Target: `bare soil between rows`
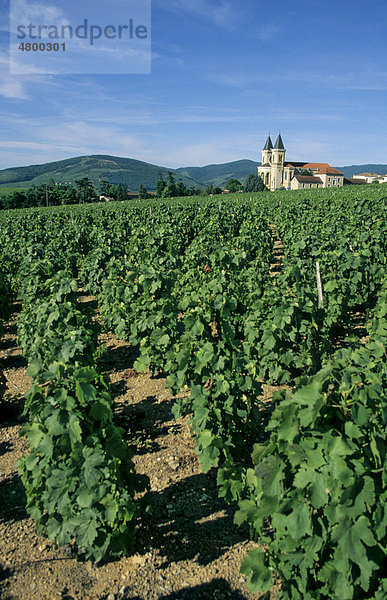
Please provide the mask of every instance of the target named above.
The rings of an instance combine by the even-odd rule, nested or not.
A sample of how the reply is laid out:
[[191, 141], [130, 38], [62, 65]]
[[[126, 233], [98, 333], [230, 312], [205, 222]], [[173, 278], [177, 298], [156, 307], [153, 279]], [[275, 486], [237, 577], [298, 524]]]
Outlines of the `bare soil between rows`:
[[[19, 435], [23, 398], [31, 383], [26, 371], [26, 365], [16, 341], [16, 319], [8, 323], [0, 345], [0, 354], [7, 382], [6, 406], [1, 415], [0, 436], [0, 599], [5, 600], [113, 600], [124, 599], [147, 600], [199, 600], [215, 599], [251, 600], [259, 597], [248, 590], [245, 577], [240, 574], [241, 561], [248, 551], [257, 545], [249, 540], [248, 528], [238, 528], [233, 521], [235, 507], [230, 507], [218, 498], [215, 472], [202, 474], [194, 450], [194, 441], [187, 418], [175, 421], [171, 413], [173, 400], [165, 386], [165, 379], [137, 373], [133, 368], [134, 352], [128, 343], [118, 340], [112, 334], [101, 334], [101, 343], [107, 348], [101, 360], [101, 368], [108, 375], [114, 397], [117, 423], [128, 433], [128, 441], [135, 449], [135, 470], [150, 477], [150, 509], [138, 520], [136, 545], [131, 556], [97, 566], [72, 554], [71, 549], [59, 548], [45, 538], [36, 535], [34, 522], [26, 516], [24, 491], [17, 472], [16, 461], [28, 451], [27, 440]], [[269, 402], [275, 389], [265, 386], [265, 397]]]

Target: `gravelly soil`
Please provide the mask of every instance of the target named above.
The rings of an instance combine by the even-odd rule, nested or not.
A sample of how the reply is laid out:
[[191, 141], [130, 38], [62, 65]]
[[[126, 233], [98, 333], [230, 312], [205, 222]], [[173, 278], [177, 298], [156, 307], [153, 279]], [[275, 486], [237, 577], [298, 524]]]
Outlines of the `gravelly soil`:
[[[171, 413], [172, 399], [165, 387], [165, 380], [138, 373], [133, 369], [133, 349], [127, 344], [105, 333], [100, 337], [107, 350], [101, 361], [101, 367], [109, 376], [116, 403], [117, 422], [129, 433], [128, 441], [136, 446], [135, 466], [138, 473], [146, 474], [151, 479], [150, 510], [139, 520], [136, 546], [132, 556], [98, 566], [74, 556], [66, 549], [57, 549], [46, 539], [35, 534], [33, 521], [26, 516], [24, 491], [17, 474], [16, 462], [28, 449], [26, 439], [19, 437], [20, 421], [18, 414], [30, 382], [26, 372], [26, 365], [16, 344], [16, 328], [14, 319], [8, 325], [0, 345], [0, 353], [7, 381], [6, 406], [0, 417], [0, 597], [5, 600], [15, 599], [70, 600], [134, 599], [138, 600], [219, 599], [247, 600], [259, 597], [248, 591], [244, 578], [239, 571], [242, 558], [255, 544], [248, 541], [248, 530], [236, 528], [233, 522], [233, 510], [218, 499], [214, 473], [202, 474], [194, 452], [194, 443], [186, 418], [175, 421]], [[273, 391], [268, 387], [265, 394], [269, 398]]]

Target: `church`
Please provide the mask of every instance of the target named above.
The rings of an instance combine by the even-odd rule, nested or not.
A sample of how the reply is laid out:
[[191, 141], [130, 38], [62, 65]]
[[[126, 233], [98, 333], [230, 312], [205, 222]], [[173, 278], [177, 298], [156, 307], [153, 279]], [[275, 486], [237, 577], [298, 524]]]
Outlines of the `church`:
[[298, 162], [294, 161], [285, 161], [285, 154], [286, 152], [280, 132], [273, 147], [270, 134], [262, 151], [262, 162], [258, 169], [258, 174], [262, 179], [265, 185], [272, 191], [283, 189], [291, 190], [296, 189], [303, 189], [336, 187], [343, 186], [344, 182], [344, 174], [327, 163]]

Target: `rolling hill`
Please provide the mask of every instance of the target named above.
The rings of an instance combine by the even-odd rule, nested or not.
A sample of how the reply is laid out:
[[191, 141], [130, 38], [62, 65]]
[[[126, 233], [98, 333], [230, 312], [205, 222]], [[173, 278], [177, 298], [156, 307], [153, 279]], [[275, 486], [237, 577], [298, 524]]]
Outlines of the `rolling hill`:
[[9, 188], [28, 187], [46, 183], [51, 179], [58, 183], [74, 183], [76, 180], [88, 176], [96, 187], [101, 179], [116, 184], [127, 184], [131, 191], [137, 191], [141, 183], [150, 190], [154, 190], [160, 172], [166, 180], [168, 171], [172, 171], [177, 181], [181, 181], [188, 187], [203, 188], [209, 185], [222, 186], [231, 178], [236, 178], [243, 181], [249, 173], [255, 173], [258, 164], [250, 160], [243, 160], [220, 164], [215, 164], [202, 167], [183, 167], [176, 169], [171, 169], [137, 160], [106, 155], [90, 155], [42, 164], [4, 169], [0, 171], [0, 188]]
[[258, 163], [247, 159], [219, 164], [213, 164], [201, 167], [182, 167], [177, 169], [176, 172], [182, 175], [190, 177], [206, 186], [211, 185], [222, 187], [230, 178], [235, 178], [243, 182], [249, 174], [256, 174]]
[[[51, 179], [58, 183], [73, 183], [78, 179], [89, 177], [96, 188], [100, 180], [105, 180], [115, 184], [121, 183], [126, 184], [131, 191], [137, 191], [141, 183], [150, 190], [154, 190], [160, 172], [166, 180], [168, 171], [172, 171], [177, 181], [182, 181], [187, 187], [204, 188], [210, 185], [223, 187], [230, 178], [235, 178], [243, 182], [249, 173], [255, 173], [259, 163], [246, 159], [225, 163], [208, 165], [201, 167], [181, 167], [177, 169], [170, 169], [135, 159], [118, 157], [107, 155], [90, 155], [42, 164], [4, 169], [0, 171], [0, 192], [6, 188], [24, 188], [46, 183]], [[347, 177], [370, 171], [382, 174], [387, 173], [387, 164], [365, 164], [340, 167], [336, 167]]]
[[155, 188], [156, 182], [160, 172], [166, 180], [168, 171], [172, 171], [175, 175], [177, 181], [182, 181], [188, 187], [206, 187], [199, 184], [189, 176], [178, 173], [174, 170], [133, 159], [116, 157], [107, 155], [93, 155], [76, 157], [60, 161], [23, 167], [10, 168], [0, 171], [0, 187], [27, 187], [47, 183], [51, 178], [57, 183], [73, 183], [78, 179], [88, 176], [96, 188], [100, 180], [105, 180], [115, 184], [127, 184], [130, 190], [137, 191], [141, 183], [151, 190]]

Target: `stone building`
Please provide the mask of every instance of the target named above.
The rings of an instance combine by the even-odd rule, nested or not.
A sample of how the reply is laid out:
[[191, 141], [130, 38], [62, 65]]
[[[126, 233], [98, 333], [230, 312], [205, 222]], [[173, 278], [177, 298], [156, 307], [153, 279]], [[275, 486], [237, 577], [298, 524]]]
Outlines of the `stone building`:
[[279, 134], [273, 147], [270, 134], [262, 151], [262, 160], [261, 164], [258, 168], [258, 174], [263, 180], [266, 186], [272, 191], [280, 189], [299, 189], [335, 187], [342, 186], [344, 182], [344, 174], [327, 163], [314, 163], [310, 162], [286, 161], [285, 158], [286, 151], [280, 133]]

